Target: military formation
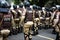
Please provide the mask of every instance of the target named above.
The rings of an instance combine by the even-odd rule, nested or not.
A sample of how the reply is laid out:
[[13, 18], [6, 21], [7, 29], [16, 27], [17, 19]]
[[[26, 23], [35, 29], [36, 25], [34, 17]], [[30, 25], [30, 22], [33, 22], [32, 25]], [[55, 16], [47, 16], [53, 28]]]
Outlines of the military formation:
[[11, 9], [11, 5], [7, 2], [6, 1], [2, 1], [1, 3], [0, 1], [0, 35], [4, 38], [1, 40], [7, 40], [7, 37], [13, 35], [17, 35], [19, 33], [24, 33], [24, 40], [32, 40], [32, 34], [33, 36], [39, 34], [38, 30], [44, 29], [48, 29], [52, 28], [53, 29], [52, 33], [57, 35], [56, 38], [56, 40], [60, 40], [60, 5], [57, 5], [50, 8], [46, 7], [41, 7], [34, 4], [33, 5], [29, 5], [31, 4], [27, 1], [22, 2], [18, 5], [13, 5], [13, 9]]

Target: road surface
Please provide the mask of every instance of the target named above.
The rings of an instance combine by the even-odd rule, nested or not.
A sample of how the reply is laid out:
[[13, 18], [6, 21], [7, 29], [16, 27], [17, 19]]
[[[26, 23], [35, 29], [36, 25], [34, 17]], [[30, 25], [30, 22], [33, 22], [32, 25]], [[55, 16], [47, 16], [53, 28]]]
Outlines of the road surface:
[[[41, 30], [39, 30], [39, 34], [37, 35], [32, 37], [32, 40], [55, 40], [56, 36], [55, 34], [52, 34], [52, 29], [46, 29], [48, 30], [43, 29]], [[24, 40], [24, 34], [22, 33], [18, 33], [20, 34], [10, 36], [9, 35], [8, 40]]]

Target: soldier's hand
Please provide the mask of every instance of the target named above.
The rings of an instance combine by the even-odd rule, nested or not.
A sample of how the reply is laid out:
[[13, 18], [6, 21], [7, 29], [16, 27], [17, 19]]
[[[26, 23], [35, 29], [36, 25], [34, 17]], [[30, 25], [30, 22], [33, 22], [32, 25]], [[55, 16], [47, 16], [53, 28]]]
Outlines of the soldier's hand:
[[26, 9], [24, 7], [24, 11], [26, 14]]
[[26, 13], [26, 9], [24, 8], [23, 14], [25, 15]]

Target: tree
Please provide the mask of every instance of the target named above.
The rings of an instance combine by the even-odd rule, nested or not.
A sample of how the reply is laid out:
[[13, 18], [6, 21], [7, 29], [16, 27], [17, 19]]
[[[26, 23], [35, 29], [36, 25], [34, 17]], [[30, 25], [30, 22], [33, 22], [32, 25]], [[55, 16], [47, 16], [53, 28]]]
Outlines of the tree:
[[20, 2], [20, 0], [14, 0], [14, 4], [18, 5]]
[[43, 6], [48, 7], [49, 7], [49, 8], [56, 5], [56, 3], [54, 1], [50, 0]]
[[58, 5], [60, 5], [60, 0], [56, 0]]
[[44, 7], [45, 3], [49, 0], [31, 0], [30, 2], [31, 4], [35, 4], [42, 7], [43, 5]]
[[[49, 7], [54, 5], [55, 4], [60, 5], [60, 0], [27, 0], [32, 4], [30, 5], [35, 4], [42, 7], [43, 6], [49, 6]], [[24, 0], [13, 0], [13, 1], [17, 6], [20, 2], [24, 2]], [[11, 1], [12, 3], [12, 0], [6, 0], [10, 2]]]

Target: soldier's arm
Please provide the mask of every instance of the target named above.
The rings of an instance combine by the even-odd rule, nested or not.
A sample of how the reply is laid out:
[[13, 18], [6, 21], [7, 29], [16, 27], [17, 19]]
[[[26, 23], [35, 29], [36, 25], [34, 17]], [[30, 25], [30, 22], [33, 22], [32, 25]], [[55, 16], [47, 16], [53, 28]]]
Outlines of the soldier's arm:
[[11, 10], [11, 11], [14, 15], [18, 13], [14, 10]]
[[22, 11], [20, 10], [18, 10], [19, 14], [23, 15], [22, 14]]
[[34, 21], [35, 15], [35, 11], [33, 9], [33, 23]]
[[55, 13], [53, 13], [51, 14], [51, 18], [50, 22], [53, 20]]
[[26, 9], [24, 7], [23, 16], [27, 15], [26, 14]]
[[13, 28], [15, 25], [13, 16], [13, 14], [11, 18], [12, 22], [11, 20], [12, 26]]
[[40, 22], [41, 11], [39, 11], [39, 24]]

